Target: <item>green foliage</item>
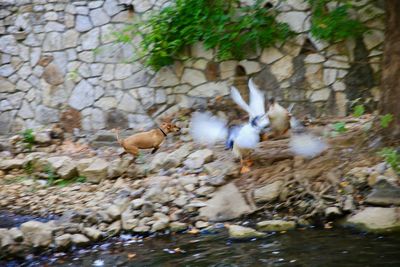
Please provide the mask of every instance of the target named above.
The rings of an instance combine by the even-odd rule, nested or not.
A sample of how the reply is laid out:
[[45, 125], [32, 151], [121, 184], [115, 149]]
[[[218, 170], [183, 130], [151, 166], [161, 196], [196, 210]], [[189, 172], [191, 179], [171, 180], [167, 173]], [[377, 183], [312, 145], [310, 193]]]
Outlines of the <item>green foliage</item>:
[[86, 182], [86, 177], [82, 176], [79, 176], [72, 179], [64, 180], [66, 179], [58, 179], [54, 181], [54, 185], [61, 186], [59, 187], [63, 187], [76, 183], [82, 183]]
[[32, 129], [26, 129], [20, 134], [22, 137], [22, 141], [27, 149], [31, 150], [33, 146], [35, 143], [35, 137]]
[[48, 182], [47, 185], [50, 186], [54, 185], [55, 182], [57, 178], [58, 178], [54, 169], [50, 164], [47, 164], [44, 169], [44, 171], [47, 175]]
[[356, 105], [353, 110], [353, 116], [356, 117], [360, 117], [364, 114], [365, 110], [364, 106], [362, 105]]
[[350, 37], [357, 37], [362, 35], [367, 29], [360, 21], [350, 18], [348, 12], [351, 6], [349, 2], [344, 0], [338, 2], [341, 4], [330, 10], [325, 6], [332, 1], [326, 0], [309, 0], [312, 7], [311, 32], [313, 36], [319, 39], [324, 40], [330, 42], [338, 42], [346, 39]]
[[268, 47], [277, 42], [284, 41], [293, 34], [287, 24], [276, 22], [275, 18], [268, 9], [262, 7], [261, 1], [257, 1], [252, 7], [238, 7], [238, 0], [175, 0], [174, 4], [167, 7], [150, 17], [148, 21], [131, 25], [120, 32], [114, 33], [118, 43], [131, 43], [133, 38], [141, 32], [146, 32], [140, 44], [141, 53], [145, 60], [145, 64], [156, 70], [171, 64], [177, 59], [184, 59], [183, 51], [189, 46], [202, 41], [206, 49], [216, 49], [218, 60], [239, 59], [245, 58], [246, 54], [255, 51], [260, 47]]
[[392, 121], [393, 121], [394, 117], [392, 114], [386, 114], [380, 117], [380, 124], [382, 128], [387, 128]]
[[347, 131], [346, 124], [345, 122], [338, 122], [334, 124], [333, 123], [333, 128], [335, 132], [339, 133], [343, 133]]
[[400, 153], [395, 150], [396, 149], [390, 148], [383, 148], [378, 154], [385, 159], [386, 163], [390, 165], [393, 170], [398, 173], [400, 173]]

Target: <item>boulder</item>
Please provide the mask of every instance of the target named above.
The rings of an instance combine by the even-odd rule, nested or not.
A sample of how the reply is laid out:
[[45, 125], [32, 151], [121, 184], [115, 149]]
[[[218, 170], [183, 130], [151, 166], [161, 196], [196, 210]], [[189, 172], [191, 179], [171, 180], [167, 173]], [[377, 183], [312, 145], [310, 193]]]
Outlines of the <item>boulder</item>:
[[100, 181], [107, 178], [108, 172], [109, 162], [108, 162], [103, 159], [97, 158], [85, 169], [80, 174], [86, 177], [88, 182], [95, 183], [100, 183]]
[[198, 150], [188, 156], [187, 160], [184, 161], [184, 164], [187, 168], [192, 169], [197, 169], [203, 167], [204, 164], [207, 163], [211, 162], [214, 156], [213, 151], [209, 149], [201, 149], [203, 150]]
[[352, 216], [351, 216], [346, 220], [345, 225], [352, 226], [364, 231], [375, 232], [385, 232], [400, 231], [400, 208], [397, 207], [395, 208], [368, 207], [363, 210]]
[[242, 195], [234, 183], [230, 183], [221, 187], [214, 193], [212, 198], [205, 202], [205, 207], [200, 208], [200, 216], [205, 216], [211, 221], [225, 221], [237, 218], [245, 214], [252, 212], [251, 208], [246, 202]]
[[179, 222], [171, 222], [169, 226], [172, 233], [173, 232], [178, 232], [186, 230], [188, 227], [189, 226], [185, 223]]
[[52, 237], [54, 229], [54, 226], [49, 223], [44, 223], [36, 221], [29, 221], [24, 223], [22, 223], [20, 228], [23, 234], [24, 240], [29, 244], [36, 248], [37, 247], [46, 247], [50, 245], [52, 241]]
[[167, 221], [160, 220], [156, 220], [158, 221], [155, 221], [153, 225], [152, 224], [151, 232], [155, 232], [163, 230], [167, 228], [169, 224]]
[[264, 221], [258, 222], [256, 226], [257, 230], [265, 232], [272, 231], [284, 231], [291, 230], [295, 229], [296, 225], [297, 224], [293, 221], [275, 220], [268, 220]]
[[229, 237], [233, 239], [248, 239], [264, 237], [267, 235], [265, 233], [259, 232], [254, 229], [237, 225], [230, 225], [229, 227], [228, 225], [229, 231]]
[[20, 229], [19, 229], [15, 227], [12, 228], [8, 231], [12, 238], [15, 242], [22, 242], [23, 240], [23, 234]]
[[78, 246], [84, 246], [89, 244], [90, 242], [90, 241], [85, 235], [81, 234], [73, 234], [71, 237], [71, 239], [72, 243]]
[[27, 161], [24, 159], [19, 159], [15, 158], [13, 159], [9, 159], [1, 160], [0, 163], [0, 170], [21, 169], [23, 167]]
[[184, 145], [183, 145], [173, 152], [167, 155], [164, 162], [163, 161], [162, 167], [166, 169], [173, 168], [175, 168], [181, 165], [182, 161], [190, 154], [190, 150], [192, 149], [192, 145], [190, 144], [186, 144]]
[[11, 235], [7, 229], [0, 229], [0, 247], [1, 249], [5, 249], [7, 248], [14, 243]]
[[76, 162], [69, 157], [67, 156], [58, 156], [54, 157], [51, 157], [47, 159], [48, 164], [56, 171], [56, 173], [60, 178], [65, 179], [70, 179], [75, 177], [78, 175]]
[[93, 227], [85, 227], [82, 231], [82, 233], [90, 239], [94, 241], [96, 241], [100, 239], [102, 237], [103, 233], [99, 230]]
[[66, 248], [70, 246], [72, 241], [72, 235], [68, 233], [66, 234], [64, 234], [55, 238], [54, 243], [55, 241], [55, 246], [58, 248]]
[[130, 162], [130, 160], [126, 160], [118, 158], [117, 158], [110, 163], [108, 170], [108, 177], [111, 178], [115, 178], [120, 176], [125, 173], [128, 169]]
[[256, 203], [260, 203], [264, 202], [273, 201], [278, 197], [281, 191], [281, 188], [284, 182], [279, 180], [272, 183], [256, 189], [254, 191], [254, 199]]
[[122, 221], [118, 220], [109, 225], [108, 229], [107, 227], [107, 232], [108, 236], [113, 236], [119, 233], [120, 233], [121, 229], [121, 222]]
[[138, 226], [133, 229], [134, 232], [139, 233], [147, 233], [150, 229], [150, 227], [146, 225], [142, 225], [144, 226]]
[[400, 204], [400, 187], [392, 184], [390, 183], [386, 180], [379, 180], [374, 186], [372, 192], [366, 197], [365, 202], [366, 203], [374, 205], [383, 206], [387, 206], [394, 205], [399, 206]]
[[209, 176], [206, 181], [208, 184], [212, 185], [217, 186], [225, 184], [228, 178], [233, 175], [237, 173], [237, 167], [233, 162], [229, 161], [217, 161], [209, 163], [208, 163], [204, 165], [205, 172], [206, 171], [209, 175]]

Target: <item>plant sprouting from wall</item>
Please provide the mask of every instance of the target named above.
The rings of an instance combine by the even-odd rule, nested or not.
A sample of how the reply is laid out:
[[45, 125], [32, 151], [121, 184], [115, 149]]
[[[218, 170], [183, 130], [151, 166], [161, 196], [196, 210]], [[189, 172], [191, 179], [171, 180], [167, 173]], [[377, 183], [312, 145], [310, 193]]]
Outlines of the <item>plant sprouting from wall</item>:
[[135, 36], [145, 32], [140, 43], [140, 49], [146, 65], [156, 70], [171, 64], [177, 59], [184, 59], [184, 49], [198, 42], [203, 42], [206, 49], [215, 49], [218, 60], [241, 59], [258, 48], [270, 46], [277, 42], [284, 41], [293, 34], [287, 24], [277, 22], [272, 10], [264, 8], [259, 0], [252, 6], [240, 7], [238, 0], [175, 0], [173, 4], [152, 15], [147, 21], [130, 25], [121, 32], [115, 32], [116, 42], [127, 43], [132, 42]]
[[[308, 0], [311, 5], [312, 9], [311, 29], [311, 33], [315, 38], [331, 42], [338, 42], [346, 39], [350, 37], [359, 37], [368, 29], [358, 20], [350, 18], [349, 11], [351, 7], [350, 1], [342, 0], [337, 1], [323, 0]], [[329, 9], [327, 5], [330, 3], [336, 3], [336, 7], [330, 6]]]

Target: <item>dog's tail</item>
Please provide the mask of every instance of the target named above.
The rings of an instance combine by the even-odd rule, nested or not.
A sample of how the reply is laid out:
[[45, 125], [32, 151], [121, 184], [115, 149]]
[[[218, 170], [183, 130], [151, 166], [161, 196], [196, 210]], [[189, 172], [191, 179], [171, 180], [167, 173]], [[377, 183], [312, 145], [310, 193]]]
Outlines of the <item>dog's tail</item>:
[[118, 129], [113, 129], [113, 131], [116, 135], [117, 141], [123, 148], [125, 148], [123, 143], [124, 143], [123, 141], [125, 140], [121, 139], [119, 134], [120, 130]]

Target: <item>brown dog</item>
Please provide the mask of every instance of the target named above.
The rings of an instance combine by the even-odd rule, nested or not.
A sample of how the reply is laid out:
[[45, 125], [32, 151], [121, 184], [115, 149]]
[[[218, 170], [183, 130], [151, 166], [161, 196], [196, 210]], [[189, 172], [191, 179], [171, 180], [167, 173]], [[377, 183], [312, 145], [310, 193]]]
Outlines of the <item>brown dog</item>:
[[152, 154], [156, 152], [164, 140], [168, 133], [175, 132], [179, 132], [180, 128], [174, 124], [167, 122], [163, 122], [161, 126], [155, 129], [145, 132], [138, 133], [128, 137], [124, 139], [120, 139], [118, 131], [116, 133], [117, 139], [120, 145], [124, 148], [125, 152], [132, 154], [135, 157], [137, 157], [139, 153], [139, 149], [149, 149], [153, 148]]

